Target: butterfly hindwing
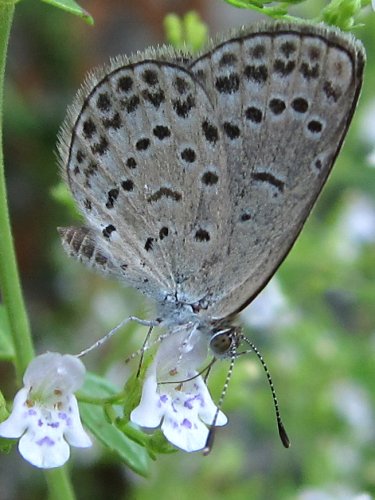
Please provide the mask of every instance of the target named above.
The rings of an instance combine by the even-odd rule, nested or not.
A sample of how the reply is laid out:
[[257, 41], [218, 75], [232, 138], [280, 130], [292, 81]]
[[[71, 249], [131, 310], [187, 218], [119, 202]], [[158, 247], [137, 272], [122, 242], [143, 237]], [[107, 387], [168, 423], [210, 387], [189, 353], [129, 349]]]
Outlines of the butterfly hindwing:
[[[203, 274], [210, 272], [210, 264], [221, 259], [223, 234], [226, 228], [228, 213], [222, 202], [228, 194], [225, 159], [220, 142], [220, 134], [212, 105], [204, 89], [188, 71], [174, 63], [147, 60], [114, 69], [97, 83], [83, 102], [73, 127], [68, 156], [66, 176], [73, 195], [89, 226], [90, 240], [111, 263], [111, 272], [135, 287], [158, 299], [176, 291], [182, 282], [187, 300], [198, 300], [203, 292], [197, 285], [199, 272], [204, 286]], [[73, 248], [70, 253], [91, 265], [96, 261], [88, 260]], [[70, 246], [65, 237], [65, 246]]]

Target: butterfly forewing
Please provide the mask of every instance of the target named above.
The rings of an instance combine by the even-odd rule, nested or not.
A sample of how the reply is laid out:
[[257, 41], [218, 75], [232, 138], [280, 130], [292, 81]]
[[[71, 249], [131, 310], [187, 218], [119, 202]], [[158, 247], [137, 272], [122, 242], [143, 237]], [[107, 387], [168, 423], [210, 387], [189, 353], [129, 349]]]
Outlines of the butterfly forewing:
[[225, 147], [230, 183], [230, 191], [227, 207], [231, 214], [228, 256], [225, 263], [225, 278], [216, 294], [217, 301], [212, 310], [213, 317], [225, 317], [239, 310], [253, 298], [265, 285], [286, 255], [299, 233], [329, 173], [347, 130], [356, 104], [362, 80], [363, 50], [351, 38], [341, 35], [335, 30], [317, 27], [275, 25], [261, 32], [251, 32], [223, 43], [193, 63], [190, 69], [204, 85], [214, 104]]

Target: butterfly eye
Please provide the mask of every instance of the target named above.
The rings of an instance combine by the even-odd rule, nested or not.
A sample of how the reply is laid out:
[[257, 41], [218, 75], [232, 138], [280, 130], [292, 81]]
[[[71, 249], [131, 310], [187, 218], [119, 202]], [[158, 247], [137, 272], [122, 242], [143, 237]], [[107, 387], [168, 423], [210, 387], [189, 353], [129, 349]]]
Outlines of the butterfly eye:
[[224, 355], [228, 354], [233, 344], [233, 333], [231, 329], [226, 329], [228, 330], [221, 331], [213, 335], [210, 342], [210, 347], [212, 351], [216, 356], [220, 357]]

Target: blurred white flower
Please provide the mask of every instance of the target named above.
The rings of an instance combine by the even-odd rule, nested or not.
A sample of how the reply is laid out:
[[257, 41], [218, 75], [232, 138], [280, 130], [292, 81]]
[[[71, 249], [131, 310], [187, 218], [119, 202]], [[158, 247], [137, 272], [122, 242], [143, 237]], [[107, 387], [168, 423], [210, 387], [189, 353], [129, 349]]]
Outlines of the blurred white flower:
[[[161, 429], [168, 441], [174, 445], [188, 452], [197, 451], [205, 447], [208, 434], [208, 427], [204, 424], [212, 424], [216, 411], [216, 407], [201, 376], [196, 376], [199, 368], [207, 355], [207, 340], [201, 332], [184, 330], [180, 333], [174, 333], [163, 340], [154, 361], [147, 371], [139, 406], [131, 412], [131, 421], [143, 427], [154, 428], [161, 424]], [[221, 426], [227, 423], [227, 417], [220, 410], [215, 425]]]
[[373, 500], [373, 497], [369, 493], [365, 492], [355, 493], [350, 488], [343, 485], [333, 484], [322, 488], [316, 488], [308, 487], [302, 490], [296, 497], [297, 500]]
[[375, 205], [372, 200], [362, 195], [354, 194], [349, 198], [343, 211], [337, 226], [337, 230], [338, 234], [335, 234], [335, 245], [337, 249], [337, 253], [339, 257], [347, 261], [352, 261], [356, 259], [361, 250], [361, 248], [364, 244], [375, 243]]
[[367, 443], [375, 439], [374, 422], [375, 415], [371, 405], [370, 394], [367, 393], [364, 388], [352, 381], [348, 380], [343, 380], [334, 384], [331, 390], [331, 399], [336, 411], [348, 424], [358, 443]]
[[61, 466], [69, 459], [70, 453], [69, 445], [77, 447], [91, 447], [91, 441], [81, 425], [77, 401], [73, 393], [83, 385], [85, 373], [85, 367], [79, 359], [70, 355], [62, 355], [58, 353], [45, 353], [35, 358], [27, 368], [23, 380], [25, 385], [15, 396], [12, 413], [4, 422], [0, 423], [0, 436], [8, 438], [21, 438], [18, 445], [21, 455], [29, 462], [37, 467], [48, 469]]
[[266, 287], [241, 314], [241, 317], [244, 322], [251, 327], [260, 329], [271, 328], [276, 325], [288, 325], [294, 322], [293, 313], [287, 302], [286, 296], [282, 292], [281, 287], [277, 278], [273, 278], [267, 285]]

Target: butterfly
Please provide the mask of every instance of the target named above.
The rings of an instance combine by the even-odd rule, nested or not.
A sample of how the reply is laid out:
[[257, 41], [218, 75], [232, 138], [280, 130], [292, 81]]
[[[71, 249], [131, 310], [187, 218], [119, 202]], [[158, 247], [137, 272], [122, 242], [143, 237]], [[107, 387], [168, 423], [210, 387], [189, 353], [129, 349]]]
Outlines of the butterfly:
[[62, 173], [85, 220], [85, 226], [59, 228], [63, 246], [70, 255], [86, 264], [137, 289], [156, 303], [158, 322], [172, 332], [183, 327], [206, 334], [214, 354], [220, 356], [233, 351], [242, 335], [234, 322], [236, 317], [263, 289], [285, 258], [299, 234], [329, 174], [347, 133], [361, 89], [365, 59], [364, 48], [352, 36], [322, 25], [275, 23], [240, 29], [215, 42], [199, 55], [194, 56], [165, 47], [147, 50], [130, 58], [120, 57], [90, 75], [71, 106], [61, 132], [58, 146]]

